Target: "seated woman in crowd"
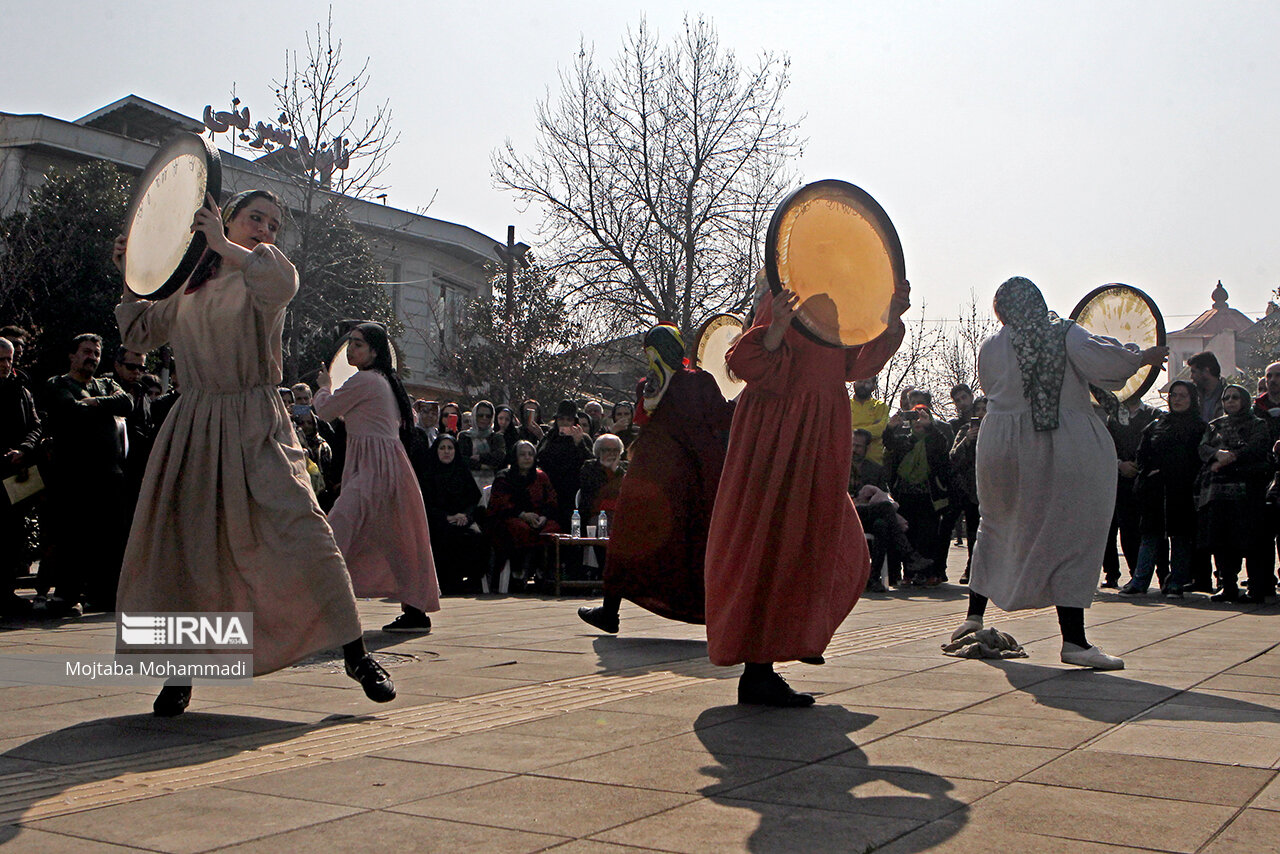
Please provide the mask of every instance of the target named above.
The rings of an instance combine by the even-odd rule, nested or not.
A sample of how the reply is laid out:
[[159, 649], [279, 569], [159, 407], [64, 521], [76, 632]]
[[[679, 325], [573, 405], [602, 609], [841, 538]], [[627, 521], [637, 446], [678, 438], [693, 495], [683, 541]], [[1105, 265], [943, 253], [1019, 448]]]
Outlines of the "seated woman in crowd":
[[558, 533], [563, 530], [556, 522], [557, 498], [547, 474], [537, 467], [536, 451], [532, 443], [522, 440], [515, 446], [516, 464], [498, 474], [492, 486], [488, 508], [488, 527], [494, 550], [494, 569], [499, 571], [509, 558], [512, 563], [512, 574], [518, 578], [525, 578], [539, 555], [539, 536], [544, 533]]
[[548, 428], [543, 419], [541, 406], [536, 399], [529, 398], [522, 402], [518, 427], [519, 439], [531, 442], [536, 446], [543, 438]]
[[460, 443], [447, 434], [441, 434], [431, 447], [420, 482], [425, 501], [433, 553], [442, 593], [453, 594], [479, 590], [479, 578], [487, 567], [487, 544], [476, 523], [476, 514], [482, 493], [458, 449]]
[[1141, 541], [1133, 577], [1119, 592], [1124, 595], [1144, 595], [1150, 584], [1159, 555], [1167, 549], [1170, 557], [1168, 578], [1162, 580], [1163, 594], [1180, 597], [1192, 581], [1192, 566], [1196, 513], [1194, 499], [1194, 484], [1201, 465], [1199, 447], [1205, 431], [1196, 385], [1178, 379], [1170, 385], [1168, 392], [1168, 412], [1145, 427], [1137, 448], [1135, 463], [1138, 473], [1134, 487], [1138, 507]]
[[507, 450], [503, 434], [494, 429], [495, 409], [492, 403], [483, 399], [473, 406], [474, 425], [458, 434], [458, 451], [480, 488], [492, 485], [497, 472], [506, 466]]
[[612, 516], [616, 510], [623, 477], [627, 469], [627, 463], [622, 461], [623, 443], [619, 437], [610, 433], [604, 433], [596, 439], [592, 446], [593, 458], [584, 463], [580, 471], [578, 505], [583, 525], [596, 525], [601, 510]]
[[1263, 515], [1269, 447], [1267, 424], [1252, 411], [1249, 392], [1242, 386], [1232, 384], [1225, 387], [1222, 394], [1223, 415], [1212, 420], [1200, 445], [1199, 455], [1204, 462], [1197, 485], [1198, 526], [1202, 544], [1211, 549], [1221, 586], [1211, 598], [1215, 602], [1261, 601], [1266, 591], [1254, 588], [1252, 577], [1248, 596], [1241, 597], [1236, 586], [1243, 557], [1251, 553], [1258, 537], [1265, 534]]

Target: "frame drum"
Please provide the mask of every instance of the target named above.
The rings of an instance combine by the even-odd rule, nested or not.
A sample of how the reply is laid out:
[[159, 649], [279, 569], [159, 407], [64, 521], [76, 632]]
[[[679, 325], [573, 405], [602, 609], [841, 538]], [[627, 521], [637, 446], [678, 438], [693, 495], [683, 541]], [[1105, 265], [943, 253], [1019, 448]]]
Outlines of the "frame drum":
[[[1137, 288], [1122, 283], [1110, 283], [1094, 289], [1079, 302], [1069, 317], [1092, 334], [1114, 338], [1123, 344], [1134, 343], [1143, 349], [1165, 344], [1165, 325], [1160, 311], [1149, 295]], [[1160, 370], [1144, 364], [1115, 395], [1122, 402], [1139, 399], [1155, 384]]]
[[792, 323], [811, 339], [834, 348], [863, 345], [879, 336], [888, 329], [890, 304], [897, 284], [905, 280], [905, 265], [899, 237], [886, 213], [870, 195], [854, 185], [839, 180], [824, 180], [801, 187], [788, 196], [773, 214], [766, 237], [766, 273], [774, 294], [787, 287], [798, 295], [801, 305]]
[[206, 202], [206, 193], [218, 200], [221, 189], [221, 160], [217, 149], [201, 135], [184, 132], [160, 147], [143, 172], [129, 209], [126, 222], [127, 246], [124, 258], [124, 279], [131, 293], [146, 299], [161, 300], [175, 292], [190, 276], [206, 247], [205, 235], [191, 232], [192, 217]]
[[[358, 369], [347, 362], [347, 342], [344, 337], [331, 360], [328, 368], [331, 380], [331, 388], [335, 391], [340, 388], [352, 376], [358, 373]], [[391, 359], [394, 370], [399, 370], [398, 358], [394, 344], [391, 348]]]
[[735, 400], [746, 386], [744, 381], [732, 376], [727, 369], [726, 361], [727, 351], [743, 331], [743, 321], [734, 315], [728, 314], [719, 314], [714, 316], [702, 326], [694, 347], [693, 366], [706, 370], [715, 380], [725, 400]]

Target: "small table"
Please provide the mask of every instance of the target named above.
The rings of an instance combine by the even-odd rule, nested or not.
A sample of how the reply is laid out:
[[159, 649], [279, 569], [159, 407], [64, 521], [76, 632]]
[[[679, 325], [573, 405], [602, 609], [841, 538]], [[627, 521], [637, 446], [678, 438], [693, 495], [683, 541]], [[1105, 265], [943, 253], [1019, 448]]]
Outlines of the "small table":
[[568, 534], [554, 533], [543, 533], [542, 537], [553, 553], [554, 579], [554, 595], [559, 596], [562, 588], [591, 589], [603, 588], [603, 580], [563, 580], [563, 568], [561, 562], [561, 546], [567, 546], [584, 548], [590, 546], [606, 547], [609, 542], [608, 537], [573, 536]]

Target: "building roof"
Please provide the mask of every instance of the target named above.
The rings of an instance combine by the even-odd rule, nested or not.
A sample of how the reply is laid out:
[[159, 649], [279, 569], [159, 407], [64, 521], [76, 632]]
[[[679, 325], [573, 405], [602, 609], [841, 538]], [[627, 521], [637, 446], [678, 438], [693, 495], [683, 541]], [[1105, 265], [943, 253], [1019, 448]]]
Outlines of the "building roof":
[[1240, 311], [1229, 306], [1227, 300], [1229, 295], [1220, 279], [1211, 294], [1213, 307], [1204, 312], [1184, 328], [1170, 335], [1205, 338], [1214, 336], [1225, 330], [1240, 332], [1252, 327], [1255, 321]]
[[203, 132], [204, 128], [202, 122], [135, 95], [131, 94], [76, 120], [74, 124], [106, 131], [137, 139], [161, 143], [179, 131]]

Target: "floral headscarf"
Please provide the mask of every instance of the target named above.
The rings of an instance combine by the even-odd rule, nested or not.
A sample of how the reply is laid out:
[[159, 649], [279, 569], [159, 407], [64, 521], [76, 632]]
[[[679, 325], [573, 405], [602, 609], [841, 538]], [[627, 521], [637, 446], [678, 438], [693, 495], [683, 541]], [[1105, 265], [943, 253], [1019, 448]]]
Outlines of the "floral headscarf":
[[1035, 431], [1047, 431], [1057, 429], [1059, 421], [1059, 401], [1067, 363], [1066, 334], [1072, 323], [1049, 311], [1042, 294], [1034, 283], [1024, 277], [1013, 277], [1004, 282], [995, 294], [995, 309], [1008, 330], [1022, 379], [1023, 393], [1031, 407]]

